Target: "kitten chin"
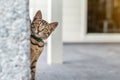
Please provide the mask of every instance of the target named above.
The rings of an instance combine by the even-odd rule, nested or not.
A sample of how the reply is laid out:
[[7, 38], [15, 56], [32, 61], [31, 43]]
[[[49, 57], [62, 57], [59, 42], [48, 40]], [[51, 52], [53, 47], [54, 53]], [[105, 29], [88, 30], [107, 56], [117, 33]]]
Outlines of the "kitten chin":
[[41, 36], [40, 38], [44, 40], [45, 40], [49, 37], [47, 36]]

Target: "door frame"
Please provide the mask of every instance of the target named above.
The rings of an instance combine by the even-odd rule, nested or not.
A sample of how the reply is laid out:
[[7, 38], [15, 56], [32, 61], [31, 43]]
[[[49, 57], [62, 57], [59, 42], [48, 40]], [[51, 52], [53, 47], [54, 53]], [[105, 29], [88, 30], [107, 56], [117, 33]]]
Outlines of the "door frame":
[[87, 33], [87, 5], [88, 7], [87, 3], [88, 5], [88, 0], [81, 0], [81, 9], [80, 7], [81, 12], [80, 17], [81, 19], [80, 24], [81, 22], [80, 31], [81, 34], [80, 35], [79, 42], [98, 42], [96, 43], [103, 42], [120, 42], [120, 33]]

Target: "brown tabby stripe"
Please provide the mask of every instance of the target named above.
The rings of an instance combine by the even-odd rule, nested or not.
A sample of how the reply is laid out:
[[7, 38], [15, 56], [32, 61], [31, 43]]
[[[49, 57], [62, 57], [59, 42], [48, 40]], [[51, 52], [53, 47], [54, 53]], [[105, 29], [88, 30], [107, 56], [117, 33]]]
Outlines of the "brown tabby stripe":
[[31, 67], [31, 69], [35, 69], [35, 65]]
[[35, 59], [32, 63], [32, 65], [36, 62], [38, 61], [36, 60]]
[[33, 63], [36, 63], [30, 67], [33, 68], [31, 69], [35, 68], [37, 61]]
[[33, 70], [30, 72], [35, 73], [35, 71]]

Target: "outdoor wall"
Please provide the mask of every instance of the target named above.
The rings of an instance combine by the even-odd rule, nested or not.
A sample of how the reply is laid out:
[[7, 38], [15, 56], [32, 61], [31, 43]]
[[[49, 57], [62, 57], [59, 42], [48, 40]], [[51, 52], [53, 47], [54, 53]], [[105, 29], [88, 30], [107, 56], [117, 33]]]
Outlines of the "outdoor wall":
[[29, 13], [29, 0], [0, 0], [0, 80], [30, 80], [30, 64], [29, 55], [30, 51], [29, 36], [30, 32], [29, 30], [30, 26]]
[[81, 33], [80, 31], [81, 27], [80, 29], [81, 25], [81, 22], [80, 24], [81, 20], [81, 9], [80, 11], [81, 7], [81, 0], [64, 0], [63, 3], [63, 41], [66, 42], [75, 42], [79, 41], [79, 40]]

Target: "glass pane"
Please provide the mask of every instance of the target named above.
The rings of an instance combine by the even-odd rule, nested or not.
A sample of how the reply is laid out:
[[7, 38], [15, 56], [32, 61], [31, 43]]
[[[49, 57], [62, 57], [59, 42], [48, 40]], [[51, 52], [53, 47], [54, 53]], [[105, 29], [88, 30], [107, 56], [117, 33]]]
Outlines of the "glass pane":
[[89, 33], [119, 33], [120, 31], [120, 0], [88, 0], [88, 20], [87, 18], [88, 22], [88, 26], [87, 31]]

